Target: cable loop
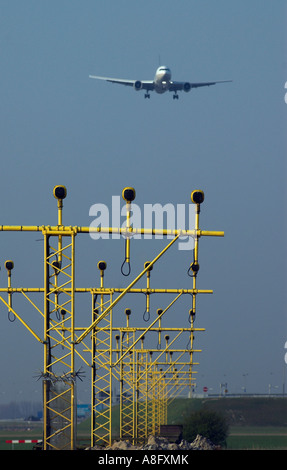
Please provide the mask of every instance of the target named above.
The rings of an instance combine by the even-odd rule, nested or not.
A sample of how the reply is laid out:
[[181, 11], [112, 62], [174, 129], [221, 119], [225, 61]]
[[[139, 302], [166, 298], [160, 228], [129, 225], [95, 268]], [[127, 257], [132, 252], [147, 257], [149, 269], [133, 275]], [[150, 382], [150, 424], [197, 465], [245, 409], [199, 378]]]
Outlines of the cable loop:
[[[194, 277], [194, 274], [192, 270], [191, 271], [191, 266], [190, 266], [187, 272], [187, 275], [190, 277]], [[192, 274], [189, 273], [192, 271]]]
[[148, 322], [150, 319], [150, 312], [145, 309], [143, 316], [143, 320], [146, 322]]
[[8, 311], [8, 319], [10, 322], [14, 322], [16, 319], [15, 313], [14, 315], [11, 311]]
[[[121, 269], [121, 273], [125, 276], [129, 276], [131, 272], [131, 269], [130, 262], [128, 262], [127, 263], [126, 258], [122, 264]], [[124, 265], [127, 264], [128, 270], [126, 274], [124, 271]]]

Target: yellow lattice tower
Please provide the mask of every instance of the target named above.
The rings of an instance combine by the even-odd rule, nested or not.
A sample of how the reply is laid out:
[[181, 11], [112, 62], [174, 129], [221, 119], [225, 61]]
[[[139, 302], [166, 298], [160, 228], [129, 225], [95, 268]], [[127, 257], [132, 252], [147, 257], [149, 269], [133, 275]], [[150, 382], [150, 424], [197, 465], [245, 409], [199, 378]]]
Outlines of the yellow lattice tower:
[[125, 353], [135, 340], [135, 332], [129, 330], [129, 318], [131, 314], [130, 308], [125, 310], [127, 325], [127, 329], [121, 335], [121, 353], [122, 359], [120, 363], [120, 438], [124, 440], [129, 440], [134, 442], [135, 430], [135, 415], [136, 411], [135, 388], [135, 375], [136, 371], [135, 364], [135, 352], [132, 347], [126, 355]]
[[148, 379], [147, 381], [148, 375], [147, 371], [148, 359], [148, 351], [143, 349], [143, 338], [141, 341], [141, 348], [136, 351], [136, 372], [137, 370], [136, 379], [136, 418], [135, 433], [136, 431], [135, 440], [136, 443], [144, 443], [148, 435]]
[[[111, 429], [112, 389], [112, 310], [107, 314], [92, 332], [92, 374], [91, 378], [92, 386], [91, 427], [91, 445], [100, 444], [111, 444]], [[105, 295], [103, 293], [97, 294], [93, 293], [93, 304], [92, 308], [93, 312], [92, 322], [96, 320], [98, 315], [102, 313], [104, 309], [112, 303], [112, 293]], [[104, 289], [104, 272], [106, 268], [106, 261], [101, 261], [97, 264], [100, 271], [100, 289]]]
[[[44, 288], [13, 288], [11, 284], [11, 274], [12, 262], [6, 264], [8, 272], [8, 288], [0, 290], [8, 293], [8, 304], [1, 296], [1, 300], [17, 318], [44, 347], [43, 388], [44, 419], [43, 446], [44, 450], [55, 449], [74, 449], [75, 443], [76, 418], [75, 411], [75, 386], [76, 374], [74, 361], [75, 357], [75, 331], [74, 327], [75, 317], [75, 262], [75, 241], [76, 229], [71, 227], [62, 227], [62, 214], [63, 200], [66, 196], [66, 188], [62, 186], [56, 186], [53, 193], [58, 202], [58, 226], [0, 226], [2, 231], [34, 232], [38, 231], [42, 232], [44, 239]], [[41, 315], [44, 321], [44, 334], [42, 339], [23, 319], [12, 306], [12, 295], [17, 292], [21, 293]], [[44, 310], [39, 309], [28, 295], [33, 292], [41, 292], [44, 296]]]
[[46, 253], [45, 260], [45, 286], [44, 291], [45, 313], [44, 358], [44, 419], [46, 423], [44, 430], [44, 448], [62, 449], [69, 448], [74, 448], [76, 419], [75, 410], [75, 386], [74, 347], [75, 343], [74, 330], [75, 311], [74, 306], [74, 247], [75, 235], [73, 231], [65, 234], [65, 239], [61, 238], [57, 247], [53, 247], [50, 242], [51, 238], [59, 238], [49, 230], [44, 232], [44, 244]]

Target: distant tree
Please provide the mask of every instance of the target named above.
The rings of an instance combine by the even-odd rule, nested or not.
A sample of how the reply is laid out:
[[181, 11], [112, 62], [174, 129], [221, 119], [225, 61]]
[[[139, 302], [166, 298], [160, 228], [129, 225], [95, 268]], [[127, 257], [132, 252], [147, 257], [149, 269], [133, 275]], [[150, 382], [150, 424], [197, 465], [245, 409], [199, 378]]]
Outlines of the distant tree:
[[183, 438], [190, 442], [194, 440], [198, 434], [210, 440], [213, 444], [218, 445], [225, 446], [228, 433], [228, 425], [226, 419], [221, 415], [216, 412], [208, 410], [200, 410], [193, 413], [187, 417], [183, 425]]

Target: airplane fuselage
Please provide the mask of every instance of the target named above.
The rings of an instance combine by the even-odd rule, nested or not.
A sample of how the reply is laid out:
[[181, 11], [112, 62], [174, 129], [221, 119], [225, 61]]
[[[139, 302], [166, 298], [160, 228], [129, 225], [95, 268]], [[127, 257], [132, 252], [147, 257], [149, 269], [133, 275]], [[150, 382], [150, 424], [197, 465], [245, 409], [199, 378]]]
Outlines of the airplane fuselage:
[[169, 90], [171, 83], [171, 72], [169, 68], [165, 66], [160, 66], [156, 71], [156, 72], [154, 80], [154, 90], [158, 93], [160, 94], [164, 93]]

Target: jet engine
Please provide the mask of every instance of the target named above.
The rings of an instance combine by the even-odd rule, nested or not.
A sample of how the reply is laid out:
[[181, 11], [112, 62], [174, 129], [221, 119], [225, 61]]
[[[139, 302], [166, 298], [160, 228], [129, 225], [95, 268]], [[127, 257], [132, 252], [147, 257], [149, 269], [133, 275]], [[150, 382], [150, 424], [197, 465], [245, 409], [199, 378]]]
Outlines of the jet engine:
[[185, 92], [189, 92], [191, 89], [191, 84], [188, 82], [186, 82], [185, 84], [184, 82], [183, 89]]
[[142, 89], [142, 82], [138, 80], [137, 81], [136, 80], [134, 84], [134, 88], [137, 92], [138, 91]]

